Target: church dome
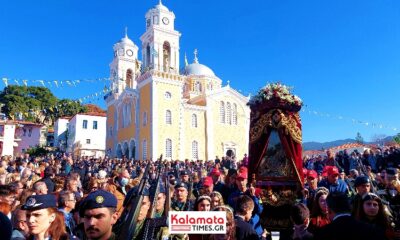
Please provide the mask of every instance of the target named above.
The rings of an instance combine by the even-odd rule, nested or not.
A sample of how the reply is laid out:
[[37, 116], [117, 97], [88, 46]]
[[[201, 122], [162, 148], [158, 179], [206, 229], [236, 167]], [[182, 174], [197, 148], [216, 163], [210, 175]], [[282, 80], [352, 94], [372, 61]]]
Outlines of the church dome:
[[131, 39], [130, 40], [126, 34], [119, 42], [120, 43], [128, 45], [135, 45]]
[[215, 77], [215, 75], [213, 71], [208, 67], [202, 64], [198, 63], [194, 63], [187, 65], [183, 70], [182, 75], [198, 75], [210, 76]]
[[158, 10], [165, 11], [169, 11], [169, 9], [165, 6], [163, 5], [161, 1], [160, 0], [159, 4], [157, 4], [154, 8]]

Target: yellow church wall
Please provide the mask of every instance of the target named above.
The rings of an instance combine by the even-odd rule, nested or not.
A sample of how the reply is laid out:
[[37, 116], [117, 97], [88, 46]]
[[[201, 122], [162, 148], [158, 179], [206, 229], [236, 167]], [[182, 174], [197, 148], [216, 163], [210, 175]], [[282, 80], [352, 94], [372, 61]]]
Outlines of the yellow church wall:
[[[161, 153], [165, 159], [166, 156], [166, 140], [171, 138], [172, 144], [172, 159], [178, 159], [179, 155], [179, 135], [180, 121], [181, 121], [179, 112], [181, 99], [181, 87], [176, 85], [171, 84], [162, 82], [156, 82], [156, 91], [157, 95], [155, 101], [157, 112], [158, 123], [156, 127], [155, 139], [157, 148], [156, 152], [158, 156], [153, 156], [153, 158], [158, 158]], [[166, 124], [166, 113], [167, 109], [171, 111], [171, 124]], [[166, 98], [166, 92], [169, 92], [171, 94], [171, 98]]]
[[[198, 141], [198, 159], [203, 160], [209, 160], [206, 157], [206, 142], [205, 112], [201, 111], [191, 110], [189, 109], [184, 112], [184, 133], [185, 137], [184, 138], [184, 154], [185, 158], [192, 159], [192, 145], [193, 141]], [[197, 119], [197, 127], [192, 127], [192, 115], [196, 113]]]
[[[152, 120], [151, 111], [151, 82], [143, 86], [140, 90], [140, 99], [139, 97], [140, 111], [139, 120], [137, 124], [141, 124], [139, 126], [140, 129], [139, 134], [139, 139], [138, 139], [140, 147], [138, 150], [139, 155], [138, 153], [137, 157], [142, 160], [143, 153], [142, 151], [143, 149], [142, 143], [145, 138], [147, 142], [147, 156], [150, 157], [151, 153], [151, 143], [150, 139], [151, 133], [151, 123], [152, 125], [151, 118]], [[147, 124], [143, 126], [143, 120], [144, 112], [147, 112]]]
[[[135, 115], [135, 107], [132, 103], [131, 114], [131, 124], [128, 126], [124, 128], [120, 127], [120, 129], [118, 132], [118, 142], [126, 141], [130, 142], [131, 138], [133, 138], [136, 136], [136, 132]], [[120, 114], [121, 114], [119, 125], [120, 126], [122, 126], [122, 113], [121, 115], [122, 110], [121, 110]]]
[[[248, 152], [248, 147], [246, 141], [248, 134], [247, 129], [245, 125], [245, 110], [244, 112], [245, 105], [241, 106], [238, 100], [231, 96], [225, 96], [217, 101], [208, 104], [212, 104], [213, 111], [214, 133], [214, 154], [220, 157], [225, 155], [223, 143], [232, 142], [236, 144], [236, 156], [239, 161], [243, 158], [244, 154]], [[235, 102], [237, 106], [237, 125], [232, 125], [225, 123], [221, 123], [220, 116], [220, 101], [224, 101], [225, 104], [230, 101], [232, 107]]]

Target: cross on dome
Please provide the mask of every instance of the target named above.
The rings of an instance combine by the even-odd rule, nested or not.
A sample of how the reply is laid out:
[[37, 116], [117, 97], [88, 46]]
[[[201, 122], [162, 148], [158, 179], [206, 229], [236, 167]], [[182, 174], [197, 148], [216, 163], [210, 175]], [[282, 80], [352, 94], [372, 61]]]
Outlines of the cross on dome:
[[194, 51], [194, 63], [199, 63], [198, 60], [197, 53], [198, 55], [198, 51], [196, 48]]
[[186, 55], [186, 51], [184, 56], [185, 68], [188, 64], [187, 56]]

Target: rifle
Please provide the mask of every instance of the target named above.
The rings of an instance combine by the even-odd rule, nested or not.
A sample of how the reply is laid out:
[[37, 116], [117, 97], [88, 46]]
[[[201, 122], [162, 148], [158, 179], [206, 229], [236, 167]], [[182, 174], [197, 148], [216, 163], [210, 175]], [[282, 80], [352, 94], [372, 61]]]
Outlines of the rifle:
[[148, 240], [152, 240], [157, 238], [156, 234], [156, 230], [160, 228], [161, 227], [167, 226], [167, 220], [166, 216], [165, 216], [158, 218], [155, 217], [157, 201], [158, 199], [158, 195], [160, 192], [160, 184], [162, 184], [161, 177], [162, 179], [163, 171], [165, 175], [165, 169], [161, 164], [162, 155], [161, 155], [158, 167], [158, 174], [154, 191], [150, 214], [149, 213], [150, 218], [146, 220], [146, 222], [144, 228], [144, 232], [143, 239]]
[[[143, 192], [147, 184], [148, 177], [148, 173], [150, 168], [150, 164], [148, 164], [145, 171], [140, 183], [138, 186], [138, 190], [137, 195], [133, 194], [127, 200], [127, 206], [129, 205], [132, 207], [128, 210], [124, 209], [124, 211], [120, 219], [121, 219], [122, 223], [118, 224], [117, 228], [115, 232], [118, 240], [133, 239], [134, 231], [135, 233], [137, 219], [139, 215], [141, 207], [140, 207], [144, 197]], [[129, 211], [126, 213], [124, 212]]]

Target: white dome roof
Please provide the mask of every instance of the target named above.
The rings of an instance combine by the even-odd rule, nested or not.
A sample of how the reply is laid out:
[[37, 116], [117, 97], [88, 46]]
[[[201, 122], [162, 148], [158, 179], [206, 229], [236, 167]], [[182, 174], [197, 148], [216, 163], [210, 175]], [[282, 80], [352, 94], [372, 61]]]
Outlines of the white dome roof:
[[130, 40], [126, 34], [119, 42], [120, 43], [130, 45], [135, 45], [133, 41], [131, 39]]
[[215, 77], [215, 75], [213, 71], [208, 67], [202, 64], [198, 63], [194, 63], [187, 65], [184, 69], [182, 73], [184, 75], [202, 75]]
[[154, 8], [158, 10], [167, 11], [169, 11], [169, 9], [161, 3], [161, 0], [160, 3], [155, 6]]

